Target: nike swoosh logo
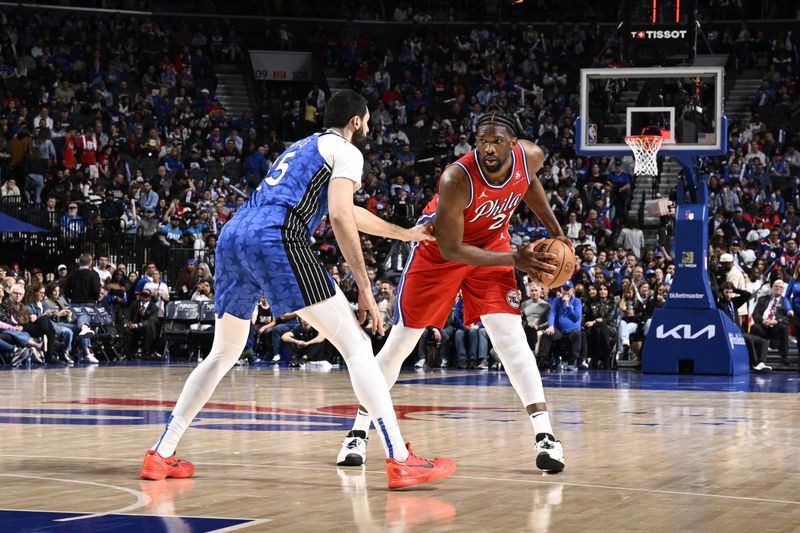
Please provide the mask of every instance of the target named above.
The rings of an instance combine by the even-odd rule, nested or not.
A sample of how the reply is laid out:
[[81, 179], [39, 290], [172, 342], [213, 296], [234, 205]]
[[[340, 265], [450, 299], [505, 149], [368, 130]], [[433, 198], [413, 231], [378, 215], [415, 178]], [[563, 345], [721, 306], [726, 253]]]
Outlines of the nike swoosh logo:
[[434, 468], [433, 464], [427, 463], [429, 464], [419, 465], [405, 465], [407, 466], [415, 468], [421, 468], [432, 469]]

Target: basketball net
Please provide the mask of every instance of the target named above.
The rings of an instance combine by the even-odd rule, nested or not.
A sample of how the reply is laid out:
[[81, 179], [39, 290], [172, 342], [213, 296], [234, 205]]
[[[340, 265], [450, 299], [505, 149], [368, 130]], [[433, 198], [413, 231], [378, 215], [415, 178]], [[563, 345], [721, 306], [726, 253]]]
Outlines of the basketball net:
[[633, 152], [635, 160], [634, 174], [641, 175], [657, 176], [658, 172], [656, 156], [663, 142], [663, 137], [658, 135], [634, 135], [625, 137], [625, 141]]

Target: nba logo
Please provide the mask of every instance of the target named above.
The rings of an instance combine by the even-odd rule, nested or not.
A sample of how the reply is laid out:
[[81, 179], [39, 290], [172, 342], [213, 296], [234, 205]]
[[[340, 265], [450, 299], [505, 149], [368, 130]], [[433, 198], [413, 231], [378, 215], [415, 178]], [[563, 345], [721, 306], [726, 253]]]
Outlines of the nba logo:
[[588, 144], [592, 145], [597, 144], [597, 125], [593, 123], [589, 125], [587, 136], [588, 134], [587, 143]]

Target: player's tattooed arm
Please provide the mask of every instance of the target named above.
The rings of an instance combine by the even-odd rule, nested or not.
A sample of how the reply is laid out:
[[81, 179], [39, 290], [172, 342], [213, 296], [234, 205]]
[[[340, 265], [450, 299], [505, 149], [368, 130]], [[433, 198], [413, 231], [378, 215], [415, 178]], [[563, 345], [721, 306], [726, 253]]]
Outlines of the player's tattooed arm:
[[528, 175], [532, 177], [531, 183], [524, 198], [525, 202], [544, 225], [551, 237], [561, 240], [567, 244], [573, 246], [572, 240], [565, 236], [564, 232], [553, 212], [541, 182], [536, 177], [536, 173], [543, 167], [544, 154], [540, 148], [535, 144], [525, 140], [519, 140], [520, 143], [525, 151], [528, 167]]
[[404, 228], [388, 222], [376, 216], [368, 210], [358, 206], [354, 206], [354, 211], [356, 223], [359, 231], [371, 235], [399, 240], [406, 242], [413, 241], [426, 241], [435, 240], [434, 236], [428, 232], [430, 225], [420, 225], [409, 228]]

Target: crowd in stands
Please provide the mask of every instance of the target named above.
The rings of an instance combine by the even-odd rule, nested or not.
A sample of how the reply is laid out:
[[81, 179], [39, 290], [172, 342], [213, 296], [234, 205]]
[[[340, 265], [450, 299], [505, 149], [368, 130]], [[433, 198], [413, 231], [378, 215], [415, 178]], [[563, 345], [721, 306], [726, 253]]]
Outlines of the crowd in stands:
[[[319, 129], [327, 93], [318, 87], [304, 87], [299, 98], [289, 89], [266, 88], [261, 114], [232, 117], [215, 97], [215, 65], [242, 55], [236, 29], [217, 19], [190, 25], [117, 15], [87, 18], [18, 11], [0, 14], [0, 83], [0, 202], [25, 204], [44, 213], [61, 239], [81, 243], [99, 236], [135, 236], [153, 247], [194, 250], [176, 276], [164, 280], [165, 264], [145, 266], [142, 273], [121, 262], [71, 265], [44, 273], [27, 264], [6, 265], [2, 329], [28, 332], [10, 353], [26, 348], [33, 359], [95, 358], [82, 317], [68, 315], [63, 283], [77, 271], [94, 268], [101, 283], [96, 299], [111, 313], [122, 332], [127, 351], [157, 357], [163, 349], [158, 332], [170, 300], [213, 300], [214, 251], [219, 230], [236, 212], [288, 142]], [[337, 34], [316, 33], [307, 42], [308, 50], [350, 76], [353, 87], [368, 98], [371, 114], [362, 189], [355, 194], [356, 203], [399, 225], [410, 226], [433, 195], [444, 167], [475, 147], [475, 120], [482, 112], [501, 111], [516, 118], [520, 136], [536, 141], [546, 154], [540, 177], [556, 215], [575, 244], [580, 264], [570, 284], [550, 295], [521, 278], [525, 329], [542, 365], [614, 367], [619, 359], [635, 361], [654, 309], [664, 304], [675, 268], [671, 251], [672, 219], [665, 217], [654, 242], [647, 239], [629, 209], [635, 187], [629, 159], [579, 157], [574, 151], [578, 67], [616, 65], [613, 49], [596, 26], [556, 27], [541, 34], [528, 25], [479, 25], [461, 34], [409, 26], [406, 38], [383, 50], [349, 23]], [[723, 32], [708, 37], [724, 51], [736, 56], [742, 69], [762, 68], [765, 80], [752, 101], [752, 120], [731, 119], [729, 157], [704, 160], [713, 209], [710, 272], [722, 299], [729, 281], [750, 295], [736, 313], [754, 337], [779, 340], [782, 357], [787, 357], [789, 325], [800, 310], [800, 284], [792, 283], [797, 274], [798, 185], [800, 168], [796, 126], [800, 105], [797, 77], [798, 51], [790, 35], [751, 35], [745, 24], [737, 36]], [[298, 364], [334, 360], [333, 348], [294, 316], [273, 317], [264, 301], [255, 313], [251, 360], [286, 358]], [[463, 324], [457, 302], [447, 328], [427, 332], [416, 359], [429, 360], [429, 347], [440, 348], [445, 364], [466, 368], [491, 366], [491, 345], [480, 324]], [[396, 286], [409, 248], [386, 239], [362, 237], [364, 255], [385, 320], [391, 318]], [[313, 235], [320, 259], [353, 302], [357, 298], [347, 264], [340, 258], [329, 222], [323, 222]], [[527, 207], [522, 206], [512, 219], [511, 242], [517, 247], [548, 235]], [[779, 320], [772, 301], [758, 308], [775, 286], [783, 287], [785, 312]], [[18, 290], [39, 313], [16, 304]], [[753, 364], [765, 363], [761, 344]]]

